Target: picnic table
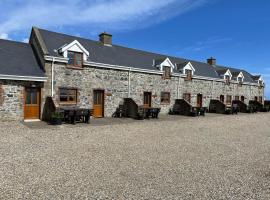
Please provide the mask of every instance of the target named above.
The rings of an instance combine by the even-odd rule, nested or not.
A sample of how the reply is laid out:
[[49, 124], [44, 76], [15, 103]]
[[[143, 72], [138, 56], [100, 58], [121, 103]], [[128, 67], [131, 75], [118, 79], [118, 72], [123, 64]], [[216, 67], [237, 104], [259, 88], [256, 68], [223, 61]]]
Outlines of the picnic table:
[[145, 112], [145, 118], [147, 119], [151, 118], [149, 117], [156, 118], [157, 120], [160, 110], [160, 108], [150, 107], [146, 108], [144, 108]]
[[79, 108], [81, 107], [75, 106], [68, 106], [64, 107], [60, 107], [60, 111], [63, 112], [63, 120], [68, 123], [75, 124], [79, 121], [82, 122], [86, 123], [90, 123], [90, 116], [92, 116], [93, 110], [94, 109]]

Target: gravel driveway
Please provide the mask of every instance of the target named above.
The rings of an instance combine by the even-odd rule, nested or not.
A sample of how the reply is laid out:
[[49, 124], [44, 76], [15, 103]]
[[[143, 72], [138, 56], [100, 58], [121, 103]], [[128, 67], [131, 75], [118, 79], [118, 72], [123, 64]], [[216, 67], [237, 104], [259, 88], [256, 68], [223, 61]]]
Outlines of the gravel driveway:
[[270, 199], [270, 113], [231, 116], [219, 115], [215, 117], [188, 118], [166, 121], [141, 121], [125, 124], [117, 124], [110, 126], [64, 126], [52, 129], [31, 129], [19, 123], [0, 123], [0, 199], [193, 199]]

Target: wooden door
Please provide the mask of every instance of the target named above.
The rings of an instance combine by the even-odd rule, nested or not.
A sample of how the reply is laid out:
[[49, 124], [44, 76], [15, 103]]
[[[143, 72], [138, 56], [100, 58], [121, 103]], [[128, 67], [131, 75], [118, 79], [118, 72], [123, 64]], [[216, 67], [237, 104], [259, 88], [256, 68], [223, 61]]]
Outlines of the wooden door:
[[93, 110], [94, 108], [93, 116], [96, 118], [100, 118], [104, 116], [104, 91], [102, 90], [94, 90], [94, 103]]
[[25, 93], [24, 114], [24, 118], [27, 119], [40, 119], [40, 88], [27, 88], [25, 89]]
[[144, 92], [144, 98], [143, 103], [145, 108], [147, 108], [151, 107], [151, 96], [152, 98], [151, 92]]
[[224, 103], [224, 98], [225, 100], [224, 96], [225, 95], [220, 95], [220, 101]]
[[203, 98], [202, 94], [197, 94], [197, 107], [202, 107], [203, 102]]

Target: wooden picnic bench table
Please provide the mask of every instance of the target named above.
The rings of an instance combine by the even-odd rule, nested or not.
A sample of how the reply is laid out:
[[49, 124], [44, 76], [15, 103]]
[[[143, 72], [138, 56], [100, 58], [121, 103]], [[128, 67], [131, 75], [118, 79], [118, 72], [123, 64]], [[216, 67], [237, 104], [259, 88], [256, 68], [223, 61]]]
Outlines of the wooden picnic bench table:
[[160, 110], [160, 108], [152, 107], [145, 107], [143, 108], [145, 113], [145, 118], [147, 119], [151, 118], [149, 117], [156, 118], [157, 120]]
[[63, 119], [64, 121], [72, 124], [76, 124], [76, 122], [80, 121], [86, 123], [90, 123], [90, 117], [92, 116], [93, 110], [94, 109], [79, 108], [81, 107], [73, 106], [67, 106], [65, 107], [60, 107], [60, 111], [63, 112]]

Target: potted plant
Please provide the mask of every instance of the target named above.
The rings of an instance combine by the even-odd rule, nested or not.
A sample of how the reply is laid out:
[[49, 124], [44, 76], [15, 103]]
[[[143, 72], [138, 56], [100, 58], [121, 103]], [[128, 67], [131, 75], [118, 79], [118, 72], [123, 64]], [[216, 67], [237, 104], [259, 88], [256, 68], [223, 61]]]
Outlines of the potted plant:
[[59, 111], [55, 111], [52, 116], [51, 120], [51, 124], [54, 125], [62, 125], [63, 114], [60, 112]]

